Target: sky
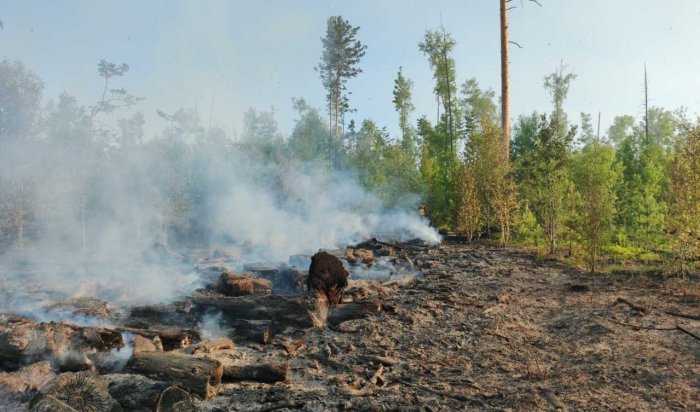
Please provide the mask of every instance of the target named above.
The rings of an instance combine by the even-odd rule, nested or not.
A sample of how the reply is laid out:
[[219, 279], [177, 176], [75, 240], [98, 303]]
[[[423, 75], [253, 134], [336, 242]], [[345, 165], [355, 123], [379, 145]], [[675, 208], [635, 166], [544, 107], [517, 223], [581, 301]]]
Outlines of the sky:
[[[247, 109], [268, 110], [274, 106], [282, 134], [290, 134], [296, 117], [290, 99], [304, 97], [310, 105], [323, 109], [325, 93], [314, 67], [319, 63], [327, 17], [338, 14], [360, 28], [358, 37], [368, 48], [360, 64], [363, 72], [348, 83], [351, 107], [357, 110], [348, 116], [358, 122], [368, 117], [388, 129], [392, 136], [398, 136], [398, 117], [392, 103], [393, 81], [399, 68], [414, 82], [413, 95], [415, 107], [413, 121], [423, 115], [434, 121], [436, 110], [432, 74], [426, 58], [417, 48], [426, 30], [444, 27], [458, 43], [454, 52], [459, 84], [474, 76], [484, 89], [500, 90], [499, 1], [495, 0], [352, 0], [183, 1], [179, 0], [62, 1], [4, 0], [0, 5], [0, 57], [22, 62], [45, 82], [44, 103], [56, 98], [63, 90], [75, 96], [86, 106], [98, 100], [102, 84], [95, 67], [101, 59], [130, 65], [128, 74], [113, 84], [145, 99], [135, 108], [146, 116], [148, 136], [158, 134], [166, 125], [155, 110], [171, 113], [182, 107], [197, 108], [204, 123], [225, 128], [230, 134], [240, 133], [243, 114]], [[541, 83], [562, 62], [577, 75], [564, 106], [571, 120], [578, 120], [580, 111], [601, 116], [602, 131], [620, 114], [643, 115], [643, 65], [648, 69], [650, 105], [674, 109], [684, 105], [692, 115], [700, 112], [700, 54], [695, 43], [700, 37], [700, 0], [539, 0], [542, 7], [526, 0], [514, 0], [510, 16], [510, 37], [523, 47], [511, 46], [511, 112], [513, 116], [551, 110], [551, 102]]]

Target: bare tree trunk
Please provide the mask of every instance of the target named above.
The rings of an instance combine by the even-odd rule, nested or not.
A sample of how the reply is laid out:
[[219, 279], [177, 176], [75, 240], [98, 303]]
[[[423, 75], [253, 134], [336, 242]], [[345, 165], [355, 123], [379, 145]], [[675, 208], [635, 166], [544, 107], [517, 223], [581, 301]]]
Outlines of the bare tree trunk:
[[501, 42], [501, 71], [502, 93], [501, 99], [502, 109], [502, 121], [503, 139], [505, 148], [509, 151], [510, 129], [510, 107], [509, 84], [508, 40], [508, 24], [506, 0], [500, 0], [500, 20]]

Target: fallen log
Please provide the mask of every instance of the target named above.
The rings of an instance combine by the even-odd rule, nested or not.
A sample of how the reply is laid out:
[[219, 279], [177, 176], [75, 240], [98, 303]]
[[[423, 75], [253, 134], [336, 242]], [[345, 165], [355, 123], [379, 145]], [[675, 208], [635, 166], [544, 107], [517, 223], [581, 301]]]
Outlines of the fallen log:
[[183, 329], [174, 327], [154, 328], [143, 328], [123, 327], [118, 329], [118, 330], [135, 334], [151, 339], [159, 338], [160, 339], [163, 350], [168, 351], [180, 349], [201, 340], [201, 335], [198, 331], [190, 329]]
[[157, 336], [151, 339], [144, 337], [140, 335], [134, 335], [132, 344], [133, 348], [133, 353], [154, 352], [163, 351], [163, 347], [161, 339]]
[[213, 285], [213, 289], [227, 296], [240, 296], [262, 294], [271, 293], [273, 286], [271, 281], [264, 279], [257, 279], [253, 277], [242, 274], [227, 272], [221, 274], [217, 282]]
[[168, 387], [168, 383], [153, 380], [145, 376], [137, 374], [123, 374], [114, 374], [102, 375], [105, 381], [110, 395], [127, 411], [148, 412], [152, 412], [155, 408], [158, 398], [161, 392]]
[[110, 394], [105, 381], [100, 375], [90, 371], [87, 372], [65, 373], [58, 376], [50, 382], [42, 389], [42, 393], [51, 397], [78, 411], [86, 411], [105, 412], [122, 410], [119, 404]]
[[77, 410], [69, 406], [65, 403], [59, 400], [52, 396], [41, 393], [38, 393], [30, 402], [28, 408], [29, 412], [78, 412]]
[[290, 363], [269, 363], [267, 364], [241, 365], [224, 365], [222, 379], [225, 382], [251, 381], [265, 383], [273, 383], [287, 380], [290, 370]]
[[218, 360], [189, 356], [182, 354], [170, 352], [149, 352], [145, 353], [134, 354], [127, 365], [129, 371], [143, 374], [149, 377], [166, 382], [173, 385], [179, 385], [187, 388], [193, 393], [207, 400], [213, 397], [219, 392], [223, 370], [222, 364]]
[[345, 321], [363, 318], [371, 314], [381, 313], [382, 307], [381, 301], [377, 300], [372, 301], [360, 301], [343, 304], [335, 307], [330, 310], [327, 320], [330, 325], [337, 325]]
[[46, 323], [14, 317], [0, 316], [0, 363], [6, 368], [15, 368], [41, 360], [49, 359], [59, 368], [63, 370], [88, 369], [93, 365], [88, 355], [104, 352], [124, 347], [124, 343], [120, 332], [115, 330], [93, 327], [82, 327], [69, 324], [50, 322]]
[[189, 346], [180, 350], [181, 353], [194, 356], [200, 356], [214, 353], [223, 350], [230, 350], [235, 348], [234, 343], [228, 338], [220, 338], [216, 339], [205, 341]]
[[49, 361], [41, 361], [22, 368], [14, 372], [4, 372], [0, 373], [0, 392], [13, 399], [20, 399], [30, 393], [38, 391], [42, 388], [52, 379], [56, 376]]
[[287, 327], [306, 328], [313, 326], [308, 312], [311, 307], [309, 298], [302, 296], [265, 295], [254, 296], [226, 297], [208, 296], [204, 294], [196, 294], [193, 299], [194, 304], [193, 311], [200, 314], [207, 313], [213, 309], [221, 312], [226, 322], [245, 320], [264, 320], [271, 321], [272, 328], [275, 332], [283, 330]]
[[272, 330], [272, 320], [231, 320], [228, 322], [231, 329], [230, 336], [237, 342], [249, 342], [261, 344], [268, 344], [273, 335]]

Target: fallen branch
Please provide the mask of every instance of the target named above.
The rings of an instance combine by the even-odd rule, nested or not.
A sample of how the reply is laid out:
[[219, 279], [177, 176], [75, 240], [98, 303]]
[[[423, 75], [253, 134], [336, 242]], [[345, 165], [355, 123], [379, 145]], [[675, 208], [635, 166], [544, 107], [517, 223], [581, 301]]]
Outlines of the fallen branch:
[[679, 325], [675, 325], [674, 327], [667, 327], [663, 328], [655, 327], [650, 327], [639, 325], [626, 323], [613, 320], [609, 318], [609, 321], [613, 323], [638, 329], [650, 330], [663, 331], [671, 331], [678, 330], [689, 335], [694, 338], [700, 340], [700, 336], [697, 335], [691, 332]]
[[650, 327], [639, 325], [622, 322], [616, 321], [617, 320], [608, 319], [610, 322], [618, 324], [624, 326], [626, 326], [638, 329], [651, 330], [665, 331], [676, 330], [676, 327], [658, 328], [660, 327]]
[[621, 303], [629, 306], [632, 310], [640, 312], [646, 314], [648, 311], [648, 309], [644, 307], [635, 304], [624, 298], [620, 297], [618, 297], [614, 304], [616, 304]]
[[676, 325], [676, 329], [677, 329], [680, 331], [685, 333], [698, 340], [700, 340], [700, 336], [697, 335], [693, 333], [678, 325]]
[[700, 321], [700, 316], [695, 315], [691, 315], [677, 312], [669, 311], [664, 311], [665, 314], [676, 317], [679, 317], [692, 320]]

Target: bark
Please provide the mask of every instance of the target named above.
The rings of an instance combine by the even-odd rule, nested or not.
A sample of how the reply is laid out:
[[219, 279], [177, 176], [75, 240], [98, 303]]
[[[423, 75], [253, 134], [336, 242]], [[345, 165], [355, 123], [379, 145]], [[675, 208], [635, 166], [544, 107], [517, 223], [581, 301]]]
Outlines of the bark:
[[226, 297], [209, 296], [198, 294], [192, 299], [195, 305], [193, 311], [197, 313], [205, 313], [212, 310], [221, 311], [227, 321], [256, 320], [256, 321], [265, 320], [272, 322], [272, 327], [274, 331], [282, 330], [289, 326], [299, 328], [307, 328], [312, 326], [308, 310], [312, 308], [309, 299], [305, 296], [260, 295], [256, 296]]
[[127, 366], [128, 370], [139, 373], [154, 379], [163, 381], [173, 385], [179, 385], [189, 389], [193, 393], [207, 400], [212, 398], [219, 392], [223, 368], [221, 362], [213, 359], [201, 358], [170, 352], [152, 352], [148, 353], [141, 353], [133, 355]]
[[234, 343], [228, 338], [220, 338], [201, 342], [182, 349], [180, 353], [196, 356], [201, 356], [214, 353], [223, 350], [230, 350], [235, 348]]
[[502, 109], [502, 120], [501, 124], [503, 131], [503, 142], [507, 152], [509, 151], [510, 131], [510, 105], [509, 82], [508, 31], [507, 0], [500, 0], [500, 22], [501, 44], [501, 79], [502, 93], [501, 97]]
[[231, 328], [230, 336], [237, 342], [251, 342], [261, 344], [268, 344], [273, 335], [272, 329], [273, 325], [271, 320], [230, 320], [228, 323]]
[[127, 411], [148, 412], [153, 411], [160, 393], [169, 385], [164, 382], [155, 381], [144, 376], [135, 374], [109, 374], [103, 376], [107, 384], [108, 390], [111, 396]]
[[214, 287], [218, 292], [228, 296], [239, 296], [272, 293], [273, 284], [268, 280], [262, 279], [258, 279], [234, 273], [222, 273]]
[[224, 365], [222, 381], [227, 382], [252, 381], [266, 383], [273, 383], [287, 380], [290, 372], [290, 363], [270, 363], [268, 364], [242, 365]]
[[30, 401], [28, 409], [31, 412], [78, 412], [78, 411], [52, 396], [41, 393], [39, 393]]
[[202, 340], [199, 332], [191, 329], [184, 329], [175, 327], [155, 328], [150, 329], [142, 328], [137, 328], [125, 327], [119, 329], [119, 330], [139, 335], [154, 340], [159, 337], [163, 350], [168, 351], [180, 349], [189, 345], [193, 342]]

